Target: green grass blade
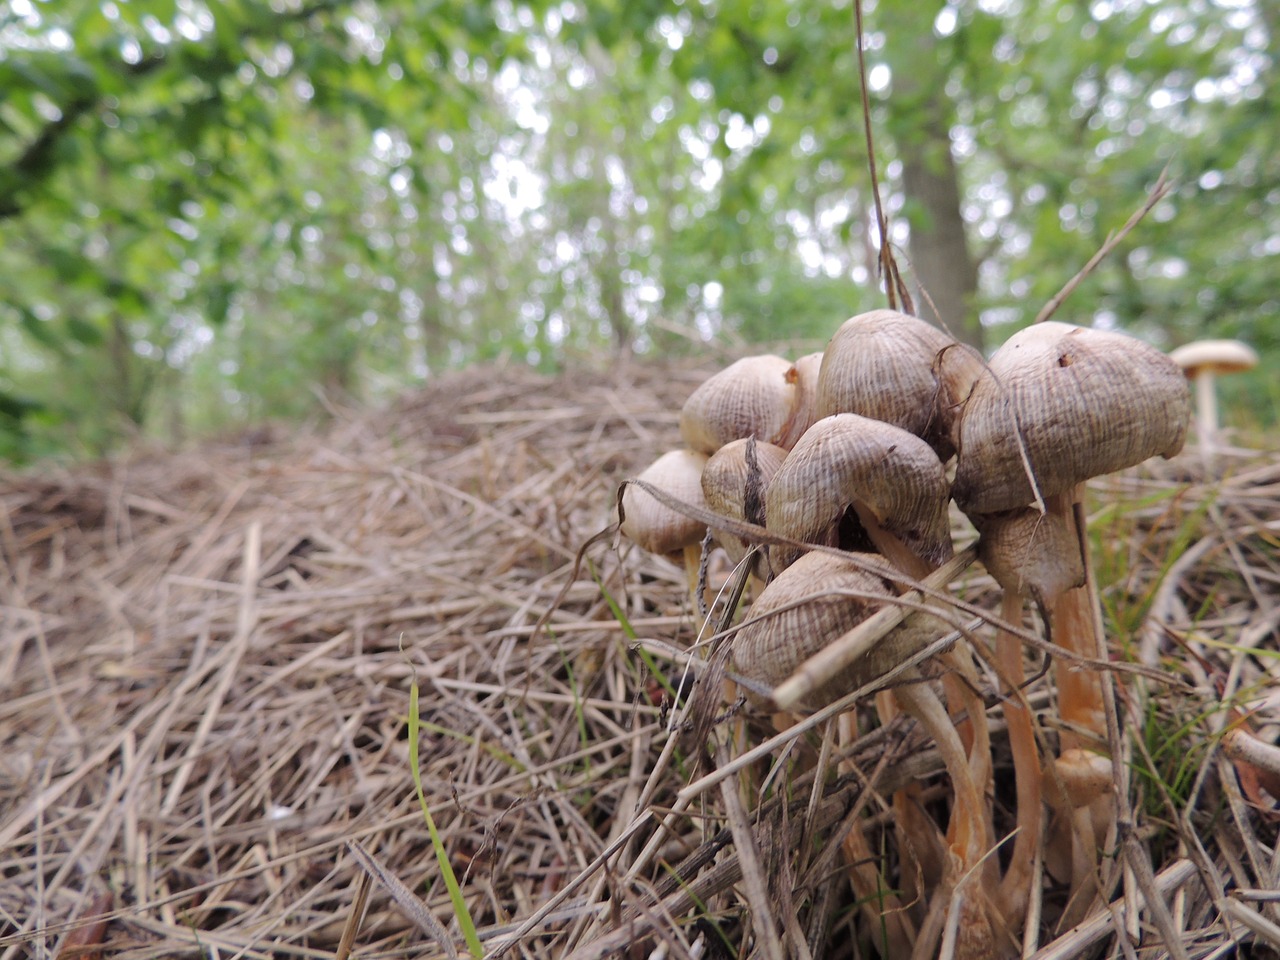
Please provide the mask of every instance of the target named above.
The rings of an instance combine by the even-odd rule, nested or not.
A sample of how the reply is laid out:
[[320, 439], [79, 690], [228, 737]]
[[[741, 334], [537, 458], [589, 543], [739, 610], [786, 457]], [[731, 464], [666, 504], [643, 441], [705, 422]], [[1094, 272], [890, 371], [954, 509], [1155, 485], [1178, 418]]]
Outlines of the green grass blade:
[[[588, 560], [588, 570], [612, 614], [619, 624], [628, 641], [634, 643], [638, 636], [625, 612], [608, 590], [592, 564]], [[633, 650], [640, 658], [651, 675], [674, 701], [677, 697], [676, 689], [651, 653], [642, 647], [638, 647]]]
[[453, 905], [455, 914], [470, 953], [477, 960], [483, 957], [484, 951], [461, 889], [426, 801], [421, 779], [418, 748], [420, 727], [419, 704], [419, 689], [415, 678], [411, 685], [408, 719], [408, 733], [411, 773], [417, 797], [423, 813], [436, 857]]

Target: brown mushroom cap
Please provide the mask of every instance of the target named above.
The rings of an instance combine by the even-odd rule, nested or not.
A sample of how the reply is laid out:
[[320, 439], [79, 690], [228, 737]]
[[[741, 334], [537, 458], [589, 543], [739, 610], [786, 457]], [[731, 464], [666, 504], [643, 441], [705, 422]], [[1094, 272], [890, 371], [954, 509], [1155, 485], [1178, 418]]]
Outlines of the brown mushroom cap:
[[693, 449], [709, 455], [731, 440], [750, 437], [771, 443], [779, 438], [791, 417], [796, 398], [796, 385], [787, 375], [793, 366], [790, 361], [776, 355], [762, 355], [740, 359], [703, 382], [687, 399], [680, 413], [679, 426], [682, 439]]
[[982, 369], [982, 358], [944, 332], [919, 318], [891, 310], [876, 310], [849, 318], [834, 334], [824, 354], [817, 391], [817, 417], [824, 417], [839, 413], [852, 413], [891, 423], [927, 441], [944, 460], [954, 452], [951, 430], [958, 408]]
[[1245, 343], [1237, 340], [1207, 340], [1189, 343], [1170, 351], [1169, 357], [1183, 369], [1189, 377], [1194, 377], [1202, 371], [1217, 373], [1243, 372], [1254, 368], [1259, 360], [1257, 353]]
[[[666, 506], [635, 485], [628, 484], [623, 492], [622, 504], [625, 517], [621, 528], [623, 533], [645, 550], [660, 554], [670, 554], [699, 543], [707, 533], [705, 525], [689, 518]], [[708, 458], [703, 454], [688, 450], [678, 450], [663, 454], [637, 477], [683, 502], [705, 507], [701, 483], [701, 472]]]
[[[943, 463], [925, 441], [892, 424], [852, 414], [839, 414], [817, 421], [797, 443], [766, 489], [766, 524], [771, 532], [809, 543], [852, 548], [846, 538], [871, 521], [898, 539], [909, 551], [932, 567], [940, 564], [952, 555], [948, 513], [949, 491]], [[776, 572], [792, 561], [797, 551], [774, 547], [770, 558]], [[873, 541], [875, 532], [864, 530]]]
[[959, 428], [960, 446], [952, 495], [966, 513], [993, 513], [1030, 505], [1037, 499], [1028, 477], [1029, 465], [1042, 498], [1065, 492], [1086, 480], [1135, 465], [1155, 455], [1171, 457], [1183, 447], [1190, 419], [1190, 399], [1186, 379], [1173, 361], [1154, 347], [1127, 335], [1049, 321], [1020, 330], [996, 352], [965, 405]]
[[[747, 438], [728, 442], [708, 459], [703, 469], [701, 479], [703, 494], [708, 507], [716, 513], [735, 519], [764, 525], [764, 492], [789, 453], [781, 447]], [[735, 565], [747, 552], [750, 546], [738, 537], [715, 529], [713, 524], [713, 532]], [[754, 470], [749, 460], [748, 449], [754, 447]], [[762, 567], [757, 573], [766, 573]]]
[[[732, 662], [735, 671], [747, 678], [774, 688], [785, 679], [807, 658], [876, 612], [882, 604], [877, 599], [897, 596], [893, 586], [882, 577], [859, 568], [854, 561], [819, 552], [807, 552], [769, 583], [752, 605], [749, 616], [733, 641]], [[875, 645], [865, 657], [835, 675], [803, 701], [803, 705], [817, 709], [879, 677], [946, 631], [934, 617], [912, 617]], [[878, 560], [871, 556], [854, 554], [855, 559]], [[829, 591], [849, 591], [845, 594], [830, 594]]]

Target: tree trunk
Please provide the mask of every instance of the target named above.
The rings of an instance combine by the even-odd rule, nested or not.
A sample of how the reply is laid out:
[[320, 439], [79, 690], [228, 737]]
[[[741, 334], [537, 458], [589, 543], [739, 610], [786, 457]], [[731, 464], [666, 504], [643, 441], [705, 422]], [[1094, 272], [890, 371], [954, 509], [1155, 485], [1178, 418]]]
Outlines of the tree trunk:
[[942, 4], [930, 3], [904, 17], [889, 19], [882, 25], [886, 32], [893, 83], [889, 98], [890, 126], [903, 167], [902, 179], [910, 233], [909, 250], [912, 272], [917, 285], [917, 311], [922, 318], [941, 324], [958, 339], [982, 350], [983, 334], [975, 304], [979, 274], [969, 246], [961, 211], [961, 190], [949, 134], [954, 110], [945, 93], [945, 70], [940, 66], [933, 21]]

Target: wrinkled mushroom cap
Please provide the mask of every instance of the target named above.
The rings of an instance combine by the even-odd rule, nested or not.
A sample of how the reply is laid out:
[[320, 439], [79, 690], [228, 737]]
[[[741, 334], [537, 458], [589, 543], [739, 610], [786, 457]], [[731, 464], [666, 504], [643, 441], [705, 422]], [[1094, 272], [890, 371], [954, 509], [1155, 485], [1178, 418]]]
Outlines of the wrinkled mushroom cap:
[[[903, 543], [917, 557], [935, 567], [952, 555], [948, 512], [949, 492], [944, 466], [927, 443], [903, 429], [884, 422], [852, 414], [839, 414], [817, 421], [798, 442], [766, 488], [766, 525], [770, 531], [803, 542], [850, 548], [840, 539], [860, 522], [849, 512], [864, 513]], [[795, 558], [796, 550], [774, 547], [770, 557], [776, 572]]]
[[824, 354], [817, 389], [817, 416], [821, 418], [839, 413], [852, 413], [890, 423], [926, 440], [944, 460], [953, 453], [952, 422], [982, 368], [981, 357], [944, 332], [919, 318], [892, 310], [876, 310], [849, 318], [834, 334]]
[[1206, 340], [1187, 344], [1171, 351], [1169, 357], [1183, 369], [1190, 378], [1203, 371], [1218, 373], [1243, 372], [1255, 368], [1259, 359], [1257, 353], [1245, 343], [1237, 340]]
[[1183, 447], [1190, 419], [1190, 400], [1187, 382], [1177, 364], [1156, 348], [1127, 335], [1048, 321], [1021, 330], [997, 350], [966, 403], [959, 427], [960, 446], [952, 495], [965, 513], [993, 513], [1029, 505], [1037, 500], [1026, 471], [1028, 464], [1043, 498], [1065, 492], [1086, 480], [1132, 466], [1156, 455], [1171, 457]]
[[[768, 585], [752, 605], [748, 618], [733, 641], [732, 666], [737, 673], [760, 684], [776, 687], [806, 659], [875, 613], [883, 605], [878, 598], [891, 598], [897, 594], [888, 580], [858, 567], [855, 561], [820, 552], [809, 552], [800, 557]], [[945, 632], [938, 619], [920, 615], [907, 620], [879, 642], [863, 658], [837, 674], [802, 702], [804, 706], [817, 709], [881, 676]], [[881, 558], [854, 554], [853, 558], [874, 561]]]
[[[709, 508], [716, 513], [738, 520], [765, 525], [764, 492], [789, 452], [781, 447], [747, 438], [731, 441], [710, 457], [703, 468], [701, 480], [704, 498]], [[714, 529], [713, 524], [713, 532], [733, 563], [737, 564], [751, 547], [736, 535]], [[762, 566], [756, 573], [765, 574]]]
[[709, 455], [731, 440], [751, 437], [772, 443], [780, 437], [792, 415], [797, 392], [795, 382], [787, 376], [793, 365], [789, 361], [776, 355], [760, 355], [741, 359], [708, 378], [688, 398], [682, 408], [679, 419], [680, 436], [690, 448]]
[[[623, 492], [622, 502], [624, 518], [621, 528], [623, 533], [643, 549], [660, 554], [670, 554], [700, 542], [706, 533], [705, 525], [683, 515], [661, 503], [635, 485], [628, 484]], [[679, 450], [663, 454], [637, 477], [685, 503], [705, 507], [701, 483], [701, 473], [708, 457], [695, 451]]]

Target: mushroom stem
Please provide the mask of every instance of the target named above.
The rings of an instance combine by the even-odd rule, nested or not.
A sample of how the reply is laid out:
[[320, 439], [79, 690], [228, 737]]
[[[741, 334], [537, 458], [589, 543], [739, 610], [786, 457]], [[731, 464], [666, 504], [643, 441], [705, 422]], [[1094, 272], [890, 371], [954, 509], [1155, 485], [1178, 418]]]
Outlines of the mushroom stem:
[[[911, 781], [902, 789], [895, 791], [892, 798], [894, 832], [897, 839], [900, 863], [899, 872], [899, 887], [902, 891], [901, 899], [912, 904], [924, 901], [930, 891], [937, 887], [942, 877], [945, 856], [943, 838], [935, 822], [922, 808], [919, 798], [921, 791], [921, 781]], [[876, 692], [874, 699], [880, 726], [887, 727], [901, 712], [894, 691], [886, 688]]]
[[[1100, 617], [1094, 615], [1098, 601], [1083, 524], [1083, 484], [1077, 484], [1071, 491], [1048, 499], [1048, 509], [1068, 517], [1075, 529], [1085, 575], [1083, 586], [1068, 589], [1051, 602], [1052, 641], [1075, 653], [1095, 660], [1106, 657], [1105, 639], [1100, 635]], [[1106, 706], [1103, 684], [1111, 682], [1108, 674], [1092, 669], [1075, 667], [1060, 662], [1055, 664], [1059, 701], [1059, 714], [1063, 724], [1059, 745], [1059, 765], [1066, 758], [1077, 753], [1106, 753], [1109, 749]], [[1092, 895], [1097, 893], [1098, 848], [1116, 817], [1114, 798], [1099, 797], [1097, 803], [1073, 803], [1067, 819], [1072, 829], [1072, 910], [1087, 911], [1093, 902]]]
[[979, 867], [987, 853], [988, 839], [981, 795], [962, 742], [937, 694], [924, 682], [908, 683], [894, 690], [903, 709], [921, 724], [934, 740], [953, 784], [955, 800], [947, 830], [947, 836], [951, 854], [945, 869], [942, 896], [950, 896], [954, 891], [954, 902], [958, 907], [967, 956], [995, 955], [996, 936], [992, 924], [992, 904], [985, 892]]
[[[1013, 762], [1016, 790], [1016, 834], [1007, 872], [1001, 884], [1001, 900], [1012, 927], [1020, 926], [1027, 907], [1034, 859], [1041, 842], [1042, 804], [1042, 770], [1030, 711], [1024, 699], [1021, 688], [1025, 678], [1021, 644], [1017, 637], [1001, 629], [996, 637], [996, 662], [1006, 688], [1003, 693], [1002, 710], [1005, 719]], [[1005, 590], [1001, 604], [1001, 617], [1005, 622], [1022, 625], [1025, 599], [1021, 594]]]
[[701, 588], [703, 581], [702, 564], [704, 551], [702, 543], [686, 544], [682, 551], [687, 583], [688, 594], [692, 607], [692, 613], [700, 629], [706, 616], [707, 603]]
[[[1081, 657], [1097, 658], [1099, 654], [1099, 638], [1095, 635], [1094, 600], [1089, 584], [1093, 581], [1088, 576], [1089, 556], [1084, 531], [1076, 527], [1074, 505], [1083, 497], [1083, 485], [1077, 485], [1068, 492], [1046, 499], [1047, 511], [1060, 517], [1074, 529], [1086, 574], [1085, 585], [1068, 589], [1049, 601], [1052, 642]], [[1098, 748], [1106, 744], [1106, 720], [1101, 677], [1097, 671], [1060, 663], [1055, 665], [1058, 689], [1060, 718], [1064, 725], [1059, 752], [1078, 747]]]
[[1201, 448], [1207, 450], [1217, 445], [1219, 421], [1216, 398], [1215, 376], [1211, 369], [1200, 369], [1194, 378], [1196, 394], [1196, 412], [1197, 434]]
[[971, 866], [985, 853], [986, 836], [982, 824], [980, 793], [972, 773], [964, 746], [941, 700], [928, 684], [917, 676], [914, 682], [908, 682], [894, 690], [902, 709], [919, 722], [934, 740], [952, 782], [956, 799], [947, 833], [952, 850], [966, 867]]
[[[1063, 724], [1060, 742], [1062, 750], [1079, 747], [1100, 748], [1105, 744], [1105, 718], [1100, 676], [1095, 670], [1058, 662], [1055, 666], [1059, 701], [1059, 716]], [[1051, 603], [1052, 642], [1080, 656], [1096, 657], [1096, 650], [1087, 587], [1070, 588]]]

